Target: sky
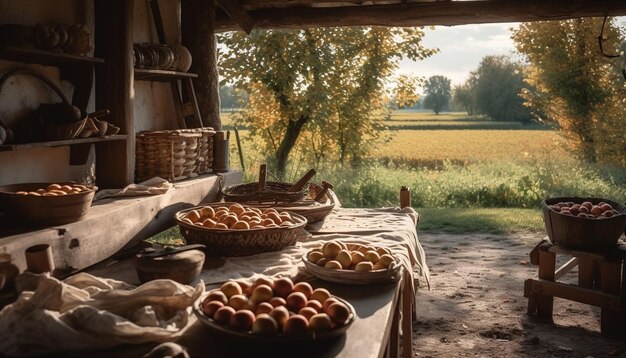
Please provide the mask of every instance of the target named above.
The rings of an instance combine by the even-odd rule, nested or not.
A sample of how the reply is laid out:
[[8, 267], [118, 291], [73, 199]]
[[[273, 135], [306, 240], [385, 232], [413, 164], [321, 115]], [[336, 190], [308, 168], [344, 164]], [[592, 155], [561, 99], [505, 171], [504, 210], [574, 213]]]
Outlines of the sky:
[[[433, 30], [425, 29], [426, 33], [422, 43], [427, 47], [438, 47], [440, 52], [425, 60], [416, 62], [405, 60], [401, 62], [398, 73], [418, 75], [427, 78], [434, 75], [443, 75], [451, 79], [453, 85], [462, 84], [469, 77], [469, 73], [477, 68], [482, 58], [488, 55], [509, 55], [515, 59], [522, 60], [515, 55], [515, 50], [511, 35], [511, 28], [517, 27], [518, 23], [503, 23], [498, 24], [463, 25], [450, 27], [437, 26]], [[619, 17], [616, 24], [622, 28], [626, 28], [626, 17]]]

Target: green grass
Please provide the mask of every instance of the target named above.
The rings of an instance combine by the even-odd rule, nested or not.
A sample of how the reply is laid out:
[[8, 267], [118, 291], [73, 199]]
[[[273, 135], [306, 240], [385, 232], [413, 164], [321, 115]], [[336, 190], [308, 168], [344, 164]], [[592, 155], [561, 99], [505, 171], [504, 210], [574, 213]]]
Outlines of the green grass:
[[417, 227], [419, 232], [442, 232], [454, 234], [477, 233], [507, 234], [521, 232], [527, 232], [538, 233], [544, 231], [544, 227], [541, 216], [541, 211], [537, 209], [501, 208], [478, 208], [474, 209], [460, 208], [451, 209], [445, 208], [417, 208], [420, 215], [420, 221]]

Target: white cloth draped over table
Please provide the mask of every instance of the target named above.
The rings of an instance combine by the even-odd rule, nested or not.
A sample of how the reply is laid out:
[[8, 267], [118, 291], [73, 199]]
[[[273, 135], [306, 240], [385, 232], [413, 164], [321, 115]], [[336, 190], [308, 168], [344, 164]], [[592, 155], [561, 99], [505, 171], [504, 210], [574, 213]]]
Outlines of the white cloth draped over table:
[[337, 213], [332, 213], [313, 235], [303, 235], [294, 246], [288, 247], [279, 252], [270, 252], [244, 257], [231, 257], [226, 259], [221, 266], [202, 271], [201, 278], [208, 284], [216, 284], [232, 279], [244, 279], [253, 280], [261, 276], [266, 276], [274, 278], [286, 276], [300, 280], [313, 279], [312, 275], [306, 270], [302, 261], [302, 256], [309, 250], [319, 247], [322, 242], [332, 240], [340, 240], [346, 242], [364, 244], [389, 248], [395, 256], [399, 258], [406, 269], [414, 273], [414, 277], [423, 279], [429, 287], [429, 272], [424, 252], [418, 240], [415, 227], [420, 216], [411, 208], [357, 209], [341, 209]]
[[29, 356], [53, 352], [61, 350], [70, 351], [91, 350], [111, 347], [124, 343], [137, 343], [170, 341], [181, 335], [190, 322], [191, 305], [204, 293], [204, 283], [200, 282], [196, 287], [182, 285], [170, 280], [156, 280], [137, 287], [115, 280], [99, 278], [85, 273], [80, 273], [63, 281], [48, 277], [43, 279], [36, 290], [23, 292], [16, 302], [5, 307], [0, 313], [0, 353], [12, 356]]

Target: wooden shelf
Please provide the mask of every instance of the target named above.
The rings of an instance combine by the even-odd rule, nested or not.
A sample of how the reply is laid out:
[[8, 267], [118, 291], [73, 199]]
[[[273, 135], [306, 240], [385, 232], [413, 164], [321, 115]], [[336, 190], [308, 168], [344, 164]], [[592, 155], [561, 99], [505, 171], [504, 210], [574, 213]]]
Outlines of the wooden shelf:
[[189, 78], [196, 78], [199, 76], [194, 73], [173, 71], [165, 70], [147, 69], [135, 68], [134, 72], [134, 76], [135, 80], [144, 81], [157, 81], [164, 82], [177, 80]]
[[0, 151], [10, 151], [30, 149], [38, 148], [53, 147], [73, 145], [80, 144], [86, 144], [103, 142], [125, 140], [128, 138], [128, 135], [123, 134], [121, 135], [117, 135], [98, 137], [82, 138], [67, 140], [63, 140], [40, 142], [27, 143], [13, 144], [9, 144], [0, 146]]
[[99, 58], [59, 53], [41, 50], [29, 49], [25, 49], [14, 47], [0, 47], [0, 58], [7, 60], [26, 63], [33, 63], [37, 64], [59, 66], [84, 63], [82, 64], [103, 64], [104, 60]]

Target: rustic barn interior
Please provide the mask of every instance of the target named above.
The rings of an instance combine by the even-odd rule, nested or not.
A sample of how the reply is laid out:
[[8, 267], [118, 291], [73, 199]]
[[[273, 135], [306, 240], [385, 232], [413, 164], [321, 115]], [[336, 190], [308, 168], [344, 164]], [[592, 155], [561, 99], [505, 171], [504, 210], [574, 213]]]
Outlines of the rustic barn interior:
[[[205, 127], [221, 130], [218, 87], [217, 46], [214, 34], [218, 32], [338, 26], [418, 26], [516, 22], [626, 15], [626, 2], [610, 0], [541, 0], [521, 1], [499, 0], [458, 1], [386, 0], [133, 0], [0, 0], [0, 24], [83, 23], [93, 36], [93, 49], [84, 56], [0, 45], [0, 76], [17, 67], [28, 67], [46, 75], [85, 113], [103, 109], [111, 111], [106, 120], [120, 128], [119, 133], [110, 136], [64, 140], [5, 143], [0, 146], [0, 186], [23, 182], [91, 181], [101, 189], [121, 188], [136, 181], [135, 168], [136, 133], [147, 130]], [[221, 186], [242, 182], [241, 172], [232, 169], [221, 173], [205, 174], [176, 183], [174, 189], [163, 195], [125, 199], [104, 199], [95, 203], [88, 216], [81, 221], [56, 227], [15, 228], [0, 221], [0, 253], [18, 253], [45, 240], [52, 246], [56, 267], [71, 272], [84, 269], [108, 258], [123, 248], [153, 235], [173, 225], [172, 214], [183, 208], [215, 200]], [[16, 78], [0, 87], [0, 122], [10, 128], [41, 103], [59, 100], [50, 89], [27, 77]], [[160, 43], [186, 45], [193, 59], [189, 72], [134, 68], [133, 43]], [[15, 255], [14, 262], [22, 271], [27, 264], [21, 255]], [[199, 122], [183, 118], [192, 116], [198, 110], [202, 118]], [[184, 87], [183, 96], [173, 100], [173, 92]], [[154, 15], [159, 14], [163, 27], [155, 26]], [[196, 91], [188, 91], [190, 83]]]

